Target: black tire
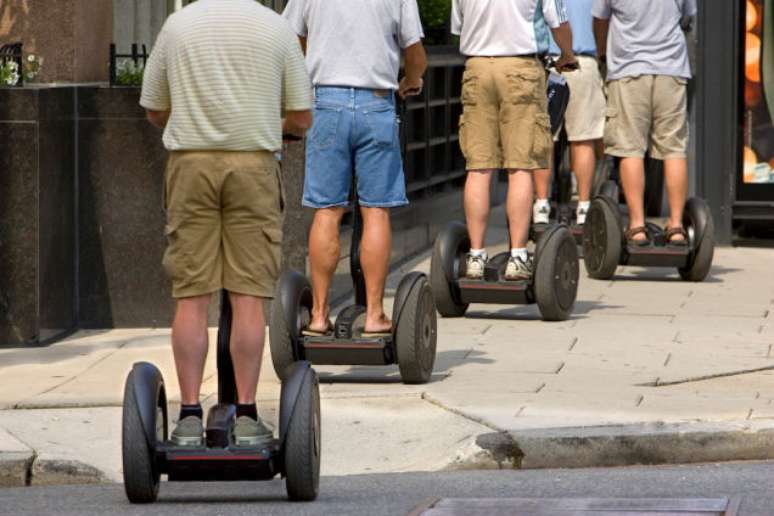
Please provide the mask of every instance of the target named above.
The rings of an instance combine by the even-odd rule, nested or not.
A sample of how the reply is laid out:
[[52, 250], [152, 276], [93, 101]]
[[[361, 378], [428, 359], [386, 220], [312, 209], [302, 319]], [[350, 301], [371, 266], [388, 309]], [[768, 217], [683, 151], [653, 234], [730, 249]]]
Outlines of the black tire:
[[680, 275], [684, 281], [702, 282], [710, 272], [713, 263], [715, 243], [713, 218], [709, 207], [704, 200], [696, 198], [688, 199], [683, 216], [683, 224], [689, 236], [689, 241], [692, 251], [689, 257], [689, 263], [687, 267], [678, 269]]
[[453, 222], [440, 232], [435, 241], [431, 262], [430, 279], [435, 306], [442, 317], [462, 317], [466, 312], [469, 305], [460, 301], [460, 295], [456, 282], [459, 278], [459, 262], [463, 254], [470, 250], [470, 243], [466, 227], [458, 222]]
[[583, 233], [583, 253], [585, 267], [589, 277], [596, 279], [607, 280], [613, 277], [619, 264], [622, 250], [622, 232], [620, 218], [612, 200], [603, 195], [592, 201], [587, 217]]
[[571, 316], [577, 295], [579, 272], [577, 245], [573, 236], [567, 227], [559, 226], [543, 235], [540, 253], [537, 257], [534, 284], [536, 300], [544, 321], [564, 321]]
[[302, 357], [297, 356], [296, 346], [304, 327], [308, 324], [311, 315], [312, 297], [311, 286], [307, 278], [295, 271], [288, 271], [282, 275], [277, 285], [269, 322], [270, 347], [274, 369], [279, 379], [285, 381], [289, 366]]
[[433, 370], [436, 355], [437, 337], [437, 328], [436, 309], [431, 288], [424, 276], [414, 283], [402, 308], [395, 332], [397, 359], [402, 380], [407, 384], [424, 384], [430, 380]]
[[[142, 504], [155, 502], [158, 495], [160, 480], [160, 473], [157, 467], [154, 454], [155, 450], [149, 445], [142, 422], [134, 387], [135, 375], [133, 371], [127, 377], [124, 392], [122, 427], [122, 453], [124, 488], [130, 503]], [[156, 439], [162, 441], [166, 440], [167, 421], [166, 414], [166, 402], [161, 390], [157, 399], [155, 428], [157, 432]]]
[[284, 460], [288, 498], [292, 501], [310, 501], [315, 500], [319, 492], [319, 484], [321, 441], [320, 401], [318, 379], [314, 370], [309, 369], [306, 374], [295, 404], [286, 435], [284, 451]]

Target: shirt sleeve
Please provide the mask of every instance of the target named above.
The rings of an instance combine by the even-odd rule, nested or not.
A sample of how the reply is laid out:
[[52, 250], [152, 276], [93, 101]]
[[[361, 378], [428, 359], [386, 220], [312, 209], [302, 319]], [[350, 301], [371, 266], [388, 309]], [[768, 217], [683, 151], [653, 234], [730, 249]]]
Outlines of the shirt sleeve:
[[569, 22], [566, 10], [565, 1], [563, 0], [545, 0], [543, 3], [543, 15], [548, 26], [553, 29], [558, 28], [563, 23]]
[[305, 111], [311, 109], [312, 105], [312, 98], [311, 81], [308, 74], [304, 57], [299, 41], [288, 30], [288, 39], [283, 74], [283, 109], [286, 111]]
[[308, 31], [308, 27], [306, 21], [306, 0], [290, 0], [287, 5], [282, 15], [289, 24], [292, 30], [300, 37], [307, 37]]
[[156, 111], [166, 111], [171, 109], [171, 97], [167, 73], [167, 32], [165, 26], [159, 34], [149, 57], [145, 65], [143, 77], [143, 83], [141, 92], [140, 105], [147, 110]]
[[452, 4], [451, 19], [451, 33], [458, 36], [461, 35], [462, 31], [463, 18], [462, 3], [463, 0], [453, 0]]
[[682, 13], [683, 17], [692, 17], [696, 16], [697, 12], [697, 4], [696, 0], [684, 0], [683, 5], [683, 11]]
[[611, 7], [610, 0], [594, 0], [594, 3], [592, 7], [592, 13], [593, 17], [600, 19], [609, 19], [611, 16]]
[[399, 44], [401, 48], [406, 48], [419, 42], [424, 38], [424, 34], [418, 7], [416, 0], [401, 0], [400, 24], [399, 33]]

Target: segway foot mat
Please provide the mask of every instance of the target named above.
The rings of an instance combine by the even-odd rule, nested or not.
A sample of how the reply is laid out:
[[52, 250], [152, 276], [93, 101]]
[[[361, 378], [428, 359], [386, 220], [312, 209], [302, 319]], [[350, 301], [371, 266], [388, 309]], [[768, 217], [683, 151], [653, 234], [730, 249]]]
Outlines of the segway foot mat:
[[305, 358], [314, 364], [333, 365], [384, 365], [393, 363], [391, 342], [392, 336], [370, 337], [355, 336], [351, 338], [343, 339], [330, 336], [305, 337], [302, 342]]
[[646, 246], [626, 245], [627, 265], [639, 266], [662, 267], [684, 267], [687, 263], [689, 258], [690, 250], [688, 246], [681, 247], [653, 245]]
[[278, 463], [280, 448], [279, 441], [275, 440], [271, 445], [259, 448], [230, 446], [225, 448], [190, 447], [181, 447], [169, 442], [164, 443], [157, 448], [157, 461], [162, 472], [167, 473], [170, 481], [209, 481], [268, 480], [279, 474]]
[[462, 279], [457, 282], [463, 303], [507, 304], [528, 304], [533, 302], [531, 292], [530, 281], [510, 281], [500, 280], [496, 281], [482, 280]]

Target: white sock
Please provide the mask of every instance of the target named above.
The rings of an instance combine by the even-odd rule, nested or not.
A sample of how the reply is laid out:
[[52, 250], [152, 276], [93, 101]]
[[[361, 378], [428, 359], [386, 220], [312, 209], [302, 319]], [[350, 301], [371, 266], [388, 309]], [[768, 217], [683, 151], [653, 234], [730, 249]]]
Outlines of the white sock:
[[511, 257], [521, 259], [525, 263], [528, 259], [528, 253], [526, 248], [512, 248], [511, 251]]
[[591, 202], [589, 201], [581, 201], [583, 202], [578, 202], [577, 209], [578, 213], [582, 210], [587, 211], [590, 207]]
[[536, 206], [541, 207], [548, 207], [550, 204], [548, 199], [536, 199], [535, 204]]
[[485, 262], [487, 258], [487, 254], [486, 249], [470, 249], [470, 250], [469, 254], [474, 257], [479, 257], [485, 260]]

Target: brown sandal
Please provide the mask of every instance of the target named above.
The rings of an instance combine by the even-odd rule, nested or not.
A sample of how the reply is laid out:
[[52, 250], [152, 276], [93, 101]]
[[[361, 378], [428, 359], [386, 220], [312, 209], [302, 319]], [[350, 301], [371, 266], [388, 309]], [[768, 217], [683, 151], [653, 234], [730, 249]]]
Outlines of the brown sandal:
[[[665, 227], [665, 236], [667, 241], [667, 245], [679, 247], [684, 247], [688, 245], [688, 235], [683, 227]], [[684, 238], [681, 240], [673, 240], [672, 237], [676, 236], [679, 235]]]
[[[640, 226], [629, 229], [625, 232], [625, 236], [628, 245], [631, 245], [639, 247], [645, 247], [650, 245], [651, 243], [647, 230], [646, 226]], [[636, 234], [637, 235], [641, 233], [645, 234], [646, 238], [642, 240], [638, 240], [633, 238]]]

